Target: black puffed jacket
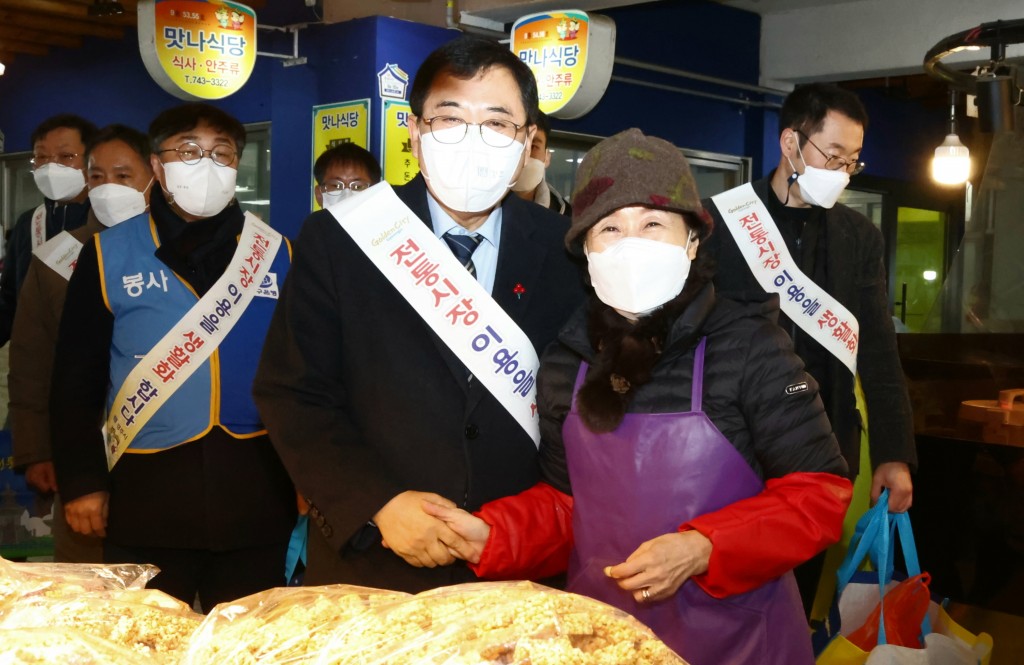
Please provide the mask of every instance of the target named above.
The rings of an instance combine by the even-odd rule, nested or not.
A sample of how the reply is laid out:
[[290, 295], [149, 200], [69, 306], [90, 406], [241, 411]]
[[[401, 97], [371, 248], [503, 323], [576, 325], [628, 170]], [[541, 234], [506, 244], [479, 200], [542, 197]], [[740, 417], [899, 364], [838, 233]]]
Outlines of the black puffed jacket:
[[[627, 411], [635, 414], [684, 412], [690, 410], [694, 354], [701, 337], [707, 336], [704, 370], [703, 411], [763, 480], [798, 472], [822, 472], [845, 476], [848, 470], [819, 397], [815, 380], [804, 372], [802, 361], [794, 354], [789, 336], [776, 324], [779, 312], [777, 296], [762, 294], [743, 302], [718, 298], [709, 283], [674, 322], [649, 382], [637, 388]], [[544, 353], [538, 381], [538, 403], [541, 414], [541, 464], [544, 481], [571, 495], [561, 428], [571, 405], [573, 389], [581, 361], [592, 362], [596, 354], [587, 333], [587, 304], [576, 312]]]

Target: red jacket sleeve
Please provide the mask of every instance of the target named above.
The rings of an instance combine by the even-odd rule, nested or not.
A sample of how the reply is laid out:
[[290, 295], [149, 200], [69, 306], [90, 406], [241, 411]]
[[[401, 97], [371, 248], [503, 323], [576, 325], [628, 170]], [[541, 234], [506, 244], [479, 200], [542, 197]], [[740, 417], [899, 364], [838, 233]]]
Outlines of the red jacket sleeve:
[[478, 577], [488, 579], [539, 579], [552, 576], [566, 570], [573, 543], [572, 526], [572, 497], [545, 483], [539, 483], [522, 493], [487, 503], [475, 514], [492, 527], [479, 562], [469, 566]]
[[780, 576], [839, 540], [846, 511], [852, 495], [852, 483], [847, 479], [830, 473], [792, 473], [779, 478], [769, 480], [761, 493], [684, 523], [679, 531], [695, 530], [710, 539], [713, 547], [707, 572], [691, 579], [711, 596], [719, 598], [750, 591]]

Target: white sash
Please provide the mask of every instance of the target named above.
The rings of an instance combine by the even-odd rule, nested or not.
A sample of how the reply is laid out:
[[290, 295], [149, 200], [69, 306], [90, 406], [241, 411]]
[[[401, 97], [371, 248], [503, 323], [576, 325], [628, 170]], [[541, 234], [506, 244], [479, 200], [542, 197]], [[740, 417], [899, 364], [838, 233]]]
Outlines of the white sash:
[[[226, 270], [210, 289], [135, 366], [117, 392], [106, 422], [106, 448], [108, 469], [112, 469], [120, 457], [151, 417], [206, 360], [226, 337], [250, 303], [283, 242], [282, 236], [247, 211], [238, 245]], [[157, 371], [157, 366], [170, 358], [174, 358], [177, 371], [164, 379]], [[215, 326], [202, 326], [203, 322], [212, 322]], [[180, 358], [189, 358], [182, 365]]]
[[45, 203], [36, 208], [31, 219], [31, 247], [33, 252], [40, 247], [46, 242], [46, 216]]
[[66, 231], [61, 232], [32, 251], [34, 255], [63, 278], [69, 280], [75, 268], [83, 244]]
[[398, 197], [388, 183], [380, 182], [363, 193], [327, 208], [356, 244], [431, 328], [512, 416], [539, 447], [540, 437], [534, 386], [540, 362], [528, 337], [456, 258], [446, 245]]
[[851, 312], [801, 271], [789, 252], [785, 242], [767, 208], [757, 195], [751, 184], [747, 183], [712, 198], [736, 244], [758, 283], [765, 291], [779, 294], [781, 310], [798, 326], [856, 374], [856, 363], [859, 340], [859, 324]]

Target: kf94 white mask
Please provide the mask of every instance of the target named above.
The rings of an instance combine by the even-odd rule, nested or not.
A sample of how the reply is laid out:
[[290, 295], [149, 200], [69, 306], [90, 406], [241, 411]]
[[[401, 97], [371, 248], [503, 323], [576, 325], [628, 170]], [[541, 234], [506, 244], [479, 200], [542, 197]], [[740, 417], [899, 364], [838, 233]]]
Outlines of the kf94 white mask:
[[[443, 205], [460, 212], [479, 212], [489, 210], [508, 192], [511, 180], [519, 164], [525, 145], [514, 140], [507, 147], [497, 148], [484, 142], [477, 126], [465, 128], [460, 127], [422, 133], [420, 147], [425, 166], [424, 177], [429, 181], [432, 192]], [[464, 131], [465, 137], [457, 143], [447, 143], [437, 140], [436, 135], [447, 133], [456, 136]], [[483, 127], [482, 132], [491, 132], [497, 137], [495, 143], [505, 139], [492, 130]]]
[[688, 254], [689, 240], [686, 247], [648, 239], [631, 237], [622, 239], [601, 252], [587, 252], [588, 268], [592, 284], [599, 299], [616, 310], [638, 316], [651, 312], [677, 296], [682, 290], [690, 270], [691, 262]]
[[814, 167], [806, 164], [804, 173], [797, 175], [795, 167], [790, 159], [790, 165], [795, 171], [789, 180], [796, 179], [800, 189], [802, 199], [807, 203], [825, 208], [832, 208], [850, 181], [850, 175], [844, 170], [831, 170]]
[[211, 217], [224, 210], [234, 197], [237, 172], [235, 168], [216, 165], [212, 159], [204, 158], [193, 166], [180, 161], [172, 161], [163, 164], [165, 179], [164, 185], [174, 203], [180, 208], [191, 215], [202, 218]]
[[67, 201], [73, 199], [81, 193], [86, 185], [84, 174], [81, 170], [63, 165], [58, 163], [50, 162], [38, 168], [33, 171], [33, 178], [37, 187], [46, 198], [56, 201]]
[[98, 220], [106, 227], [111, 227], [146, 211], [147, 207], [145, 193], [153, 183], [152, 179], [143, 191], [139, 191], [132, 187], [115, 183], [106, 183], [90, 189], [89, 196], [92, 209]]

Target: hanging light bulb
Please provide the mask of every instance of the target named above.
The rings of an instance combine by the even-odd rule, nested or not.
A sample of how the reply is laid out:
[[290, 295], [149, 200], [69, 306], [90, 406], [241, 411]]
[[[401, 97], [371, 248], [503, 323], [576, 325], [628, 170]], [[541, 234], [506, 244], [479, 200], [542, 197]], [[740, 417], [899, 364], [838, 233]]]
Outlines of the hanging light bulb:
[[931, 165], [932, 176], [934, 180], [941, 184], [948, 185], [961, 185], [966, 182], [970, 175], [971, 162], [968, 148], [962, 144], [957, 134], [951, 133], [946, 136], [942, 144], [936, 148]]
[[949, 131], [942, 144], [935, 149], [934, 155], [931, 165], [932, 178], [938, 183], [946, 185], [961, 185], [969, 179], [971, 166], [969, 151], [967, 147], [963, 145], [957, 134], [956, 121], [956, 90], [950, 90], [950, 120]]

